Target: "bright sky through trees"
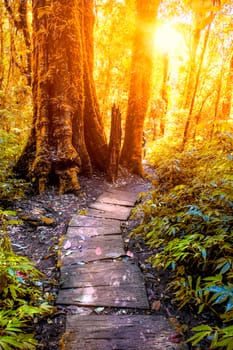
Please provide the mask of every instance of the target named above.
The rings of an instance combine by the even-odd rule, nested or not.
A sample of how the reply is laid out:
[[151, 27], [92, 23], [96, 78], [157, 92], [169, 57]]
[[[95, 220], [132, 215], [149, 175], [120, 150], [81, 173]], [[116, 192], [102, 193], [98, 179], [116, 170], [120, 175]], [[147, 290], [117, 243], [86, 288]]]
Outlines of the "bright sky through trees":
[[170, 25], [167, 23], [158, 26], [155, 32], [154, 41], [155, 45], [155, 49], [157, 49], [163, 53], [166, 53], [172, 56], [177, 50], [177, 49], [184, 50], [185, 44], [184, 39], [181, 34]]

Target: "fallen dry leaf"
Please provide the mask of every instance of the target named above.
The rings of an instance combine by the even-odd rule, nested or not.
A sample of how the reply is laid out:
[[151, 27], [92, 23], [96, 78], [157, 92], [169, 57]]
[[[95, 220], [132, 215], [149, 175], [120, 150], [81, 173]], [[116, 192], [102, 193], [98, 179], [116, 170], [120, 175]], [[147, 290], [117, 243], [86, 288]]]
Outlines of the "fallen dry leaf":
[[182, 340], [182, 334], [178, 333], [174, 333], [170, 335], [168, 339], [170, 342], [175, 343], [180, 343]]
[[132, 252], [128, 250], [126, 253], [126, 255], [132, 258], [134, 257], [134, 256], [133, 252]]
[[159, 311], [161, 306], [161, 304], [159, 300], [155, 300], [154, 302], [153, 300], [152, 306], [152, 310], [157, 311]]
[[63, 247], [65, 250], [69, 249], [71, 246], [71, 242], [68, 240], [67, 240]]

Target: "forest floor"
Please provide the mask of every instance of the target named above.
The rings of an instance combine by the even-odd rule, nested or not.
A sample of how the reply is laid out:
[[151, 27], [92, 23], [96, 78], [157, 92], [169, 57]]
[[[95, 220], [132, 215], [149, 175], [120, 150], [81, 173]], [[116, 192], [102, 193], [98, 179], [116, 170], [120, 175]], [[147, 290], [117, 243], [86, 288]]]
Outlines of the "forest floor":
[[[80, 195], [66, 194], [59, 197], [54, 189], [49, 189], [44, 195], [30, 195], [9, 205], [7, 209], [15, 209], [19, 218], [23, 219], [23, 224], [9, 227], [9, 234], [14, 250], [21, 255], [25, 255], [33, 261], [38, 269], [44, 273], [45, 277], [42, 284], [45, 300], [55, 304], [56, 298], [59, 288], [59, 281], [60, 273], [57, 264], [57, 260], [59, 249], [59, 239], [66, 233], [66, 229], [71, 217], [79, 211], [85, 210], [88, 205], [96, 200], [100, 194], [106, 190], [110, 186], [101, 174], [96, 174], [91, 178], [80, 177], [81, 191]], [[184, 330], [184, 325], [191, 327], [197, 324], [200, 321], [192, 315], [189, 311], [181, 311], [177, 309], [172, 300], [172, 294], [167, 288], [169, 274], [164, 271], [158, 271], [152, 267], [146, 260], [151, 253], [141, 240], [135, 239], [129, 239], [129, 235], [133, 228], [139, 224], [140, 218], [128, 220], [123, 230], [123, 237], [125, 241], [125, 249], [129, 251], [131, 256], [137, 261], [145, 278], [148, 297], [151, 309], [150, 313], [154, 313], [162, 315], [166, 317], [173, 322], [177, 332], [174, 333], [174, 343], [180, 341], [181, 334]], [[65, 329], [65, 323], [66, 315], [70, 314], [90, 312], [107, 314], [118, 313], [126, 314], [132, 312], [132, 310], [117, 310], [105, 308], [91, 308], [63, 306], [64, 307], [58, 307], [56, 312], [50, 317], [40, 320], [35, 320], [35, 325], [36, 338], [41, 345], [37, 349], [56, 350], [60, 349], [60, 341]], [[146, 191], [150, 189], [150, 181], [129, 175], [126, 177], [119, 178], [112, 188], [128, 185], [138, 185]]]

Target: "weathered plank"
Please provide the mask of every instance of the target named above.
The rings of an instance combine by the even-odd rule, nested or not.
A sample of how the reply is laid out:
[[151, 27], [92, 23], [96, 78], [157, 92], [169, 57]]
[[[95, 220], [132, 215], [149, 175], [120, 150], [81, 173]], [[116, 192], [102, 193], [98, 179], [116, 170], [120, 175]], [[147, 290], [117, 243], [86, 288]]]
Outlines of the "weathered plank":
[[144, 309], [148, 309], [149, 307], [144, 285], [130, 285], [125, 284], [118, 286], [114, 285], [104, 286], [93, 286], [81, 288], [65, 289], [60, 289], [56, 303], [59, 304], [72, 305], [95, 306], [118, 307], [133, 308]]
[[121, 225], [120, 221], [116, 220], [114, 220], [98, 217], [98, 218], [91, 216], [84, 215], [80, 215], [76, 214], [78, 215], [74, 215], [69, 224], [69, 227], [97, 227], [108, 228], [114, 230], [118, 232], [120, 229], [120, 225]]
[[120, 220], [125, 221], [129, 216], [132, 208], [119, 205], [96, 202], [94, 203], [89, 205], [89, 207], [86, 213], [90, 216], [105, 218]]
[[138, 266], [133, 263], [128, 262], [118, 261], [112, 262], [107, 261], [103, 262], [98, 262], [77, 267], [67, 266], [63, 266], [61, 269], [61, 278], [62, 284], [61, 288], [65, 289], [68, 288], [73, 288], [88, 287], [92, 286], [96, 287], [101, 286], [115, 286], [119, 287], [125, 284], [130, 285], [134, 288], [139, 285], [144, 286], [144, 280], [141, 272]]
[[117, 235], [115, 234], [121, 235], [122, 233], [119, 225], [119, 228], [109, 227], [103, 226], [105, 227], [68, 227], [66, 236], [69, 237], [75, 237], [75, 236], [85, 240], [86, 238], [91, 237], [101, 236], [110, 235]]
[[128, 192], [118, 191], [107, 191], [98, 197], [97, 202], [100, 202], [110, 204], [115, 204], [124, 206], [128, 206], [130, 207], [134, 206], [136, 199], [136, 195], [132, 194]]
[[[95, 260], [111, 259], [119, 257], [125, 254], [123, 243], [122, 239], [120, 235], [112, 235], [110, 236], [94, 237], [88, 238], [85, 240], [81, 240], [77, 237], [69, 237], [63, 241], [63, 245], [61, 251], [61, 261], [62, 265], [75, 264], [81, 261], [86, 262], [97, 261]], [[69, 247], [67, 249], [63, 248], [67, 246]]]
[[113, 349], [122, 350], [170, 350], [187, 349], [187, 345], [183, 343], [178, 344], [169, 342], [169, 337], [174, 331], [170, 324], [164, 317], [153, 315], [148, 316], [144, 315], [126, 316], [102, 315], [92, 315], [86, 316], [72, 315], [67, 319], [66, 328], [66, 332], [64, 338], [65, 345], [64, 350], [109, 350]]
[[[129, 201], [133, 204], [135, 203], [137, 199], [138, 193], [135, 193], [123, 190], [115, 189], [108, 189], [107, 191], [102, 194], [105, 195], [105, 194], [112, 198], [116, 199], [114, 200], [125, 201]], [[101, 196], [99, 196], [98, 199], [98, 201], [100, 197], [101, 199]]]

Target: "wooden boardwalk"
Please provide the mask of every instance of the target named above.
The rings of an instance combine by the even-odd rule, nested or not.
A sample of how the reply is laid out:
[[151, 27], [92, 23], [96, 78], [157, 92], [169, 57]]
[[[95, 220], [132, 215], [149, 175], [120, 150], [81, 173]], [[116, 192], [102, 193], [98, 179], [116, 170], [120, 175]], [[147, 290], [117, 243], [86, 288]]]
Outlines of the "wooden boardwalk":
[[169, 341], [169, 336], [174, 331], [169, 323], [164, 317], [140, 314], [138, 310], [149, 310], [149, 305], [142, 273], [132, 259], [124, 259], [125, 253], [121, 230], [121, 224], [128, 219], [137, 197], [136, 193], [111, 189], [102, 194], [96, 201], [88, 207], [86, 215], [75, 215], [70, 222], [62, 247], [60, 256], [61, 272], [61, 288], [58, 295], [57, 304], [64, 305], [75, 305], [84, 307], [102, 307], [123, 309], [124, 308], [135, 310], [135, 314], [129, 315], [109, 314], [67, 315], [66, 330], [63, 339], [63, 345], [62, 350], [109, 350], [113, 349], [122, 350], [139, 350], [186, 349], [185, 344], [174, 344]]

